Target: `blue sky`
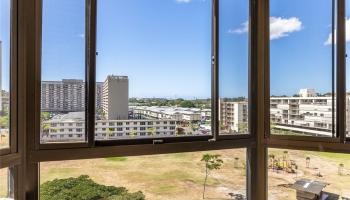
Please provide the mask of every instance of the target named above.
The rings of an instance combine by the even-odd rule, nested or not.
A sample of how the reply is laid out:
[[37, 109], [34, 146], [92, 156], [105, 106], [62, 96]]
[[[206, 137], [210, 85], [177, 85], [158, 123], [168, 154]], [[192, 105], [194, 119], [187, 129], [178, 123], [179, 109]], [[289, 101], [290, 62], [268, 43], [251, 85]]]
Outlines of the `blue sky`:
[[[129, 89], [131, 97], [170, 97], [201, 98], [210, 97], [210, 78], [211, 67], [210, 63], [211, 47], [211, 0], [100, 0], [98, 5], [97, 48], [99, 54], [97, 58], [97, 81], [104, 81], [107, 74], [124, 75], [129, 76]], [[271, 95], [291, 95], [297, 93], [300, 88], [314, 88], [320, 92], [327, 92], [331, 90], [331, 45], [327, 44], [331, 28], [331, 22], [330, 1], [310, 0], [271, 0], [271, 59]], [[85, 53], [84, 41], [85, 37], [85, 0], [44, 0], [42, 75], [43, 80], [59, 80], [63, 78], [71, 78], [84, 79]], [[220, 0], [220, 97], [246, 96], [248, 89], [248, 39], [247, 35], [248, 1], [244, 0]], [[3, 42], [3, 68], [2, 83], [4, 89], [8, 88], [8, 78], [9, 17], [8, 8], [9, 0], [0, 0], [0, 38]]]

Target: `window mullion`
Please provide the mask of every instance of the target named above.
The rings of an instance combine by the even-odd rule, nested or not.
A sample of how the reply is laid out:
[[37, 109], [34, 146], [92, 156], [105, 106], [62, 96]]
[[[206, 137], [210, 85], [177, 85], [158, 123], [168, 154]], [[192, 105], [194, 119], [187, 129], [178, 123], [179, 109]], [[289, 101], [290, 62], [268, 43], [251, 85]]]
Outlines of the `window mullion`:
[[88, 143], [90, 147], [94, 146], [95, 124], [95, 95], [96, 75], [95, 77], [96, 71], [96, 18], [97, 4], [96, 0], [87, 0], [86, 3], [87, 9], [86, 16], [87, 14], [86, 35], [87, 35], [86, 40], [86, 81], [87, 86], [86, 91], [87, 98], [86, 99], [87, 105], [86, 117], [87, 121], [86, 122], [86, 131]]
[[346, 63], [346, 37], [345, 30], [346, 32], [345, 15], [345, 0], [337, 0], [337, 19], [336, 44], [336, 73], [336, 91], [337, 96], [336, 101], [336, 127], [337, 137], [339, 137], [341, 142], [345, 142], [346, 120]]
[[218, 39], [219, 23], [219, 11], [218, 6], [219, 8], [219, 4], [218, 0], [213, 0], [212, 3], [212, 55], [212, 59], [211, 63], [212, 67], [212, 99], [211, 107], [212, 111], [212, 119], [211, 124], [212, 122], [212, 126], [213, 140], [217, 140], [219, 136], [219, 91], [218, 62], [219, 58], [218, 57], [218, 43], [219, 37]]

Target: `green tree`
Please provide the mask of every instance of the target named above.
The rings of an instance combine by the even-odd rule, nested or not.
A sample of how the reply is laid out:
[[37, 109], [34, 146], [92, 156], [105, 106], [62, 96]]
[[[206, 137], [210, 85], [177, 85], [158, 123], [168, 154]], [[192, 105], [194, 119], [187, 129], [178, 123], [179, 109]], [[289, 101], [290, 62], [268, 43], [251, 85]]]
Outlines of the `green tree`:
[[130, 133], [131, 138], [132, 137], [136, 137], [137, 135], [137, 131], [136, 130], [132, 130]]
[[148, 129], [147, 127], [147, 132], [151, 133], [152, 136], [154, 136], [156, 132], [156, 129], [153, 127], [149, 127]]
[[6, 116], [4, 116], [0, 117], [0, 127], [8, 127], [9, 125], [9, 119], [8, 115]]
[[129, 193], [127, 189], [123, 187], [106, 186], [102, 185], [96, 183], [87, 176], [84, 175], [77, 178], [57, 179], [43, 183], [40, 188], [40, 199], [43, 200], [100, 200], [104, 199], [113, 200], [144, 200], [145, 198], [142, 192]]
[[248, 130], [248, 124], [244, 122], [240, 123], [238, 125], [238, 131], [241, 133], [247, 132]]
[[50, 116], [50, 113], [48, 112], [41, 112], [41, 120], [44, 121], [49, 120]]
[[107, 135], [107, 139], [108, 139], [112, 136], [113, 132], [113, 129], [111, 128], [107, 128], [107, 132], [106, 130]]
[[179, 105], [180, 107], [189, 108], [194, 108], [195, 106], [195, 105], [192, 101], [186, 100], [187, 101], [182, 101]]
[[203, 200], [205, 197], [205, 193], [208, 176], [211, 170], [216, 170], [220, 169], [223, 163], [223, 160], [221, 159], [220, 158], [221, 155], [215, 154], [204, 154], [202, 157], [201, 161], [205, 163], [205, 177], [203, 185]]

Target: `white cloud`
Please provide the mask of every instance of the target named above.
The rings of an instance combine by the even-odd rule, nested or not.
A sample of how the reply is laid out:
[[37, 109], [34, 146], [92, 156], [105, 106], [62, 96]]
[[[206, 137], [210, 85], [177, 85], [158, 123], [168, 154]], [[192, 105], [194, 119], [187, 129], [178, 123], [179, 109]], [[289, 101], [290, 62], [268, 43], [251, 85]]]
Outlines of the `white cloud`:
[[176, 0], [177, 3], [189, 3], [193, 0]]
[[271, 40], [278, 39], [284, 37], [289, 36], [289, 34], [293, 32], [300, 31], [302, 28], [302, 23], [299, 19], [295, 17], [287, 18], [275, 17], [271, 17], [270, 20], [270, 38]]
[[228, 33], [232, 33], [230, 34], [235, 33], [240, 34], [248, 32], [248, 27], [249, 29], [248, 25], [249, 27], [249, 23], [248, 21], [243, 23], [242, 22], [242, 27], [237, 29], [230, 29], [229, 28]]
[[[270, 39], [273, 40], [289, 36], [290, 33], [300, 31], [302, 28], [302, 23], [298, 18], [294, 17], [289, 18], [275, 17], [270, 17]], [[248, 21], [244, 23], [243, 23], [241, 27], [237, 29], [231, 29], [227, 32], [232, 33], [240, 34], [248, 32], [248, 28], [249, 24]]]
[[[349, 17], [346, 21], [346, 42], [349, 42], [350, 40], [350, 19]], [[325, 41], [324, 45], [331, 45], [332, 43], [332, 33], [330, 33], [327, 40]], [[335, 44], [336, 42], [336, 29], [335, 31]]]

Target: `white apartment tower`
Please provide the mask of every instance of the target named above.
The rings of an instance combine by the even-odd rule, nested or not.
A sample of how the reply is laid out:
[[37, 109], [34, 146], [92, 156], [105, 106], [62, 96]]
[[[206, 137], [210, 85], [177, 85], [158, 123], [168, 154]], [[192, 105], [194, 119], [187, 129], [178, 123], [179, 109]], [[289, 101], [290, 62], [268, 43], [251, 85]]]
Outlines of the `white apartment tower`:
[[103, 85], [102, 100], [102, 108], [105, 115], [106, 119], [111, 120], [123, 120], [128, 119], [128, 106], [129, 96], [128, 87], [129, 81], [127, 76], [120, 76], [108, 75]]

